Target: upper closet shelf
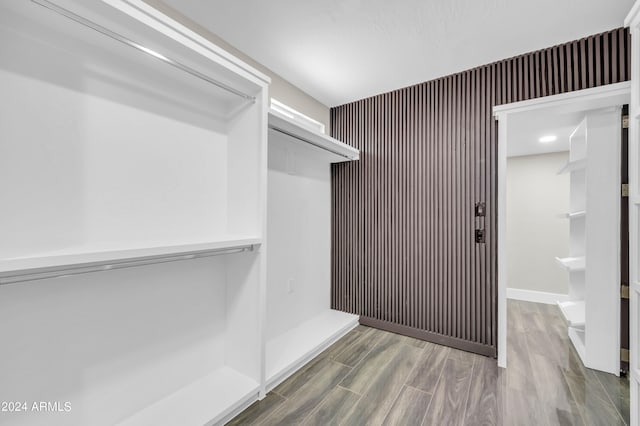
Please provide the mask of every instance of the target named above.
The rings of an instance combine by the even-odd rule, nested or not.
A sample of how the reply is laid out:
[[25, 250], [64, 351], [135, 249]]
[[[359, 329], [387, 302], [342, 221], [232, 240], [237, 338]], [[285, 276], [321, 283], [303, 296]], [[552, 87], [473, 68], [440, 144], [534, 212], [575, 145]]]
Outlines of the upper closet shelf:
[[317, 131], [305, 128], [292, 119], [281, 113], [272, 109], [269, 113], [268, 121], [270, 129], [290, 136], [301, 141], [312, 145], [336, 155], [332, 162], [339, 162], [357, 160], [359, 159], [359, 150], [353, 147], [321, 133]]
[[561, 214], [560, 217], [563, 218], [572, 219], [576, 219], [581, 218], [586, 216], [586, 211], [582, 211], [570, 212]]
[[562, 174], [575, 171], [581, 170], [585, 168], [586, 166], [586, 159], [581, 159], [577, 160], [569, 161], [558, 170], [557, 174]]
[[570, 271], [580, 271], [585, 269], [585, 257], [581, 256], [582, 257], [572, 257], [562, 258], [556, 257], [556, 262], [562, 267]]
[[30, 32], [43, 39], [54, 39], [57, 46], [66, 46], [60, 55], [75, 55], [95, 82], [92, 86], [98, 95], [109, 97], [109, 89], [130, 90], [180, 105], [206, 116], [227, 120], [254, 102], [261, 83], [270, 81], [267, 77], [231, 57], [220, 49], [139, 0], [31, 0], [31, 2], [12, 2], [0, 8], [7, 17], [11, 12], [14, 25], [29, 28]]
[[96, 272], [167, 262], [186, 260], [202, 257], [243, 252], [253, 250], [261, 244], [261, 239], [256, 237], [237, 237], [205, 242], [196, 242], [189, 244], [148, 246], [137, 248], [116, 248], [116, 246], [86, 247], [74, 247], [64, 250], [60, 250], [24, 257], [19, 257], [0, 260], [0, 284], [4, 284]]

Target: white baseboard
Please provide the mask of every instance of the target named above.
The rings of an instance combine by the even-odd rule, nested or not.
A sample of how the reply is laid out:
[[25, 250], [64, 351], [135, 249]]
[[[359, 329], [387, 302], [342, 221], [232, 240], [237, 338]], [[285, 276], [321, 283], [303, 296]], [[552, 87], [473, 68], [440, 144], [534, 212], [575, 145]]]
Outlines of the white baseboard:
[[507, 288], [506, 291], [508, 299], [512, 299], [545, 304], [555, 304], [558, 302], [562, 302], [570, 300], [568, 294], [553, 293], [529, 290], [513, 288]]

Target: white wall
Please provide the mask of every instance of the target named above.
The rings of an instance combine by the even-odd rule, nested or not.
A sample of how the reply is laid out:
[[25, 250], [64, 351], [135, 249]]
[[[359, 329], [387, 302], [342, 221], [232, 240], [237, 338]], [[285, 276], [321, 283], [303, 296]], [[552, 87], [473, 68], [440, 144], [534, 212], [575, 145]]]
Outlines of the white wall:
[[509, 158], [507, 162], [507, 263], [507, 287], [512, 288], [562, 294], [568, 294], [568, 275], [555, 264], [555, 256], [563, 257], [569, 255], [569, 223], [567, 219], [562, 219], [557, 216], [569, 210], [569, 174], [557, 175], [557, 171], [568, 159], [568, 152], [553, 153]]

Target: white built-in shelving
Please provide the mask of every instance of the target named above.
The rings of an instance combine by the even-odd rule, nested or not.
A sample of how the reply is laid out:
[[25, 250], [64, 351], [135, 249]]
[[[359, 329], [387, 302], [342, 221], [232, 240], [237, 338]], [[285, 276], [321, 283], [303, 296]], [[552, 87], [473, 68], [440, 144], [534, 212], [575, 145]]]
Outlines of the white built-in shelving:
[[160, 425], [216, 425], [237, 412], [239, 408], [243, 407], [255, 400], [260, 387], [259, 382], [241, 374], [237, 371], [227, 367], [223, 367], [182, 388], [138, 412], [119, 424], [119, 426]]
[[585, 366], [619, 375], [619, 308], [620, 304], [618, 292], [619, 262], [619, 200], [620, 168], [620, 108], [610, 108], [601, 110], [587, 111], [584, 118], [570, 137], [570, 159], [557, 173], [570, 173], [570, 209], [561, 217], [569, 219], [569, 257], [556, 257], [557, 264], [568, 272], [569, 282], [569, 300], [557, 303], [568, 325], [568, 335]]
[[330, 169], [331, 163], [355, 160], [359, 158], [358, 150], [272, 109], [269, 113], [268, 164], [268, 204], [267, 225], [269, 240], [267, 279], [266, 334], [266, 391], [270, 390], [358, 324], [358, 316], [334, 310], [330, 306], [330, 265], [331, 229], [330, 208], [331, 204]]
[[222, 424], [260, 397], [263, 389], [263, 295], [265, 284], [265, 247], [267, 152], [267, 77], [140, 0], [32, 0], [0, 4], [0, 133], [0, 196], [3, 201], [0, 230], [0, 329], [7, 343], [2, 348], [0, 400], [68, 400], [74, 409], [68, 413], [2, 418], [9, 423], [61, 425], [106, 424], [149, 425]]

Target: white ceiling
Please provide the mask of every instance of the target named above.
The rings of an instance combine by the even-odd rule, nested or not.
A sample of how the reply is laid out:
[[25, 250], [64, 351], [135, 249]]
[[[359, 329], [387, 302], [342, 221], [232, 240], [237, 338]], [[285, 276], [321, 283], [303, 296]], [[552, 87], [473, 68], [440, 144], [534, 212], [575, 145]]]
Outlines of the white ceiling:
[[[511, 157], [565, 151], [569, 151], [569, 137], [584, 117], [585, 111], [560, 114], [543, 109], [513, 115], [509, 117], [508, 124], [507, 156]], [[553, 135], [557, 136], [557, 141], [549, 143], [539, 143], [539, 137]]]
[[635, 0], [291, 0], [164, 0], [169, 4], [328, 106], [335, 106], [524, 53], [619, 27]]

